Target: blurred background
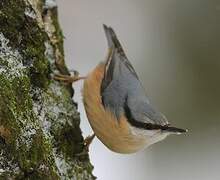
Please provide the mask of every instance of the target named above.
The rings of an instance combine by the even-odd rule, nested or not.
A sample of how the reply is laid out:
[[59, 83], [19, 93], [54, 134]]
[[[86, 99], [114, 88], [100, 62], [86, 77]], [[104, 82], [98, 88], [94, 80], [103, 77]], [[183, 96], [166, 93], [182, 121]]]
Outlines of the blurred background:
[[[152, 104], [165, 114], [171, 123], [176, 126], [189, 129], [189, 134], [177, 136], [171, 136], [143, 151], [130, 155], [122, 155], [111, 152], [96, 138], [90, 148], [91, 161], [95, 168], [93, 173], [101, 180], [208, 180], [220, 180], [220, 174], [220, 58], [220, 0], [165, 0], [107, 0], [58, 0], [59, 16], [65, 39], [65, 48], [66, 62], [69, 68], [78, 70], [84, 76], [106, 57], [107, 45], [102, 25], [104, 23], [114, 28], [131, 62], [142, 80]], [[79, 102], [79, 110], [81, 114], [81, 125], [84, 137], [92, 133], [82, 105], [80, 93], [82, 82], [74, 84], [76, 91], [74, 99]]]

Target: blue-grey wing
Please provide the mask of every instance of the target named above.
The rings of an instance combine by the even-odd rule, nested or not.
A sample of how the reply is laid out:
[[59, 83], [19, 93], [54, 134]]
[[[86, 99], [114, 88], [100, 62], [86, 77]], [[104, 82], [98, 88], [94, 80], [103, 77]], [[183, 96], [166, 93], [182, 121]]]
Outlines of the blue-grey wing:
[[103, 102], [104, 107], [110, 109], [116, 116], [118, 119], [123, 113], [129, 118], [135, 121], [146, 123], [149, 123], [161, 125], [167, 125], [168, 123], [165, 117], [151, 106], [146, 95], [143, 87], [134, 69], [129, 61], [126, 56], [114, 32], [111, 28], [105, 27], [105, 30], [109, 45], [111, 50], [107, 60], [106, 60], [104, 76], [101, 86], [102, 104]]

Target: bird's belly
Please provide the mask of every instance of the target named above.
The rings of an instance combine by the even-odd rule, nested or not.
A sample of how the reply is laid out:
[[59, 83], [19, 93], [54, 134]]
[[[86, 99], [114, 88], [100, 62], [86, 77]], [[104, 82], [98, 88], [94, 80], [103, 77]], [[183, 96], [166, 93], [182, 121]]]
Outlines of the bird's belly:
[[84, 81], [83, 92], [82, 90], [83, 96], [83, 100], [86, 113], [91, 126], [93, 130], [96, 135], [107, 147], [113, 151], [120, 153], [133, 153], [141, 149], [146, 146], [146, 139], [145, 137], [133, 134], [131, 130], [130, 125], [127, 120], [126, 117], [122, 116], [118, 119], [108, 110], [103, 107], [100, 94], [100, 87], [104, 72], [104, 66], [105, 65], [101, 64], [96, 67], [94, 71], [88, 75], [86, 80]]
[[[109, 149], [115, 152], [122, 153], [133, 153], [138, 151], [146, 146], [146, 138], [138, 135], [133, 134], [127, 122], [122, 118], [120, 120], [114, 119], [110, 119], [103, 117], [102, 119], [98, 119], [94, 120], [95, 119], [89, 119], [90, 124], [96, 135]], [[98, 122], [96, 121], [101, 120]]]

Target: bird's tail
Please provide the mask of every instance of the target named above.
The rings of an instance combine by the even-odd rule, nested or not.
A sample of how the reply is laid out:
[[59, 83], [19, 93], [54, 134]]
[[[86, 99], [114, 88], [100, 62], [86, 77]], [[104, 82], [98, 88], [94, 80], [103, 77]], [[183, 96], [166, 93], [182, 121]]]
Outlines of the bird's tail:
[[112, 28], [107, 26], [104, 23], [103, 26], [106, 36], [108, 43], [109, 48], [117, 49], [119, 53], [124, 55], [126, 57], [125, 53], [118, 39], [116, 34]]

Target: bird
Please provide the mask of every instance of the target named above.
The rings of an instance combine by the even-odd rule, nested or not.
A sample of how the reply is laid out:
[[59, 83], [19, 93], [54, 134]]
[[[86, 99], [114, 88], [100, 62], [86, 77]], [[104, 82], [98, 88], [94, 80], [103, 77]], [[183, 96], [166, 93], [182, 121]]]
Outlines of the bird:
[[114, 30], [110, 27], [106, 25], [103, 25], [104, 31], [107, 39], [108, 49], [108, 53], [106, 59], [98, 64], [86, 77], [79, 77], [77, 73], [72, 77], [65, 76], [60, 75], [56, 77], [57, 80], [61, 80], [70, 83], [84, 78], [84, 82], [82, 92], [83, 102], [89, 123], [94, 132], [94, 134], [85, 139], [85, 145], [88, 147], [95, 136], [109, 149], [114, 152], [124, 154], [128, 154], [135, 153], [146, 148], [155, 143], [161, 141], [171, 134], [181, 134], [188, 131], [185, 129], [177, 128], [170, 125], [166, 117], [154, 107], [151, 104], [143, 86], [134, 68], [128, 59]]

